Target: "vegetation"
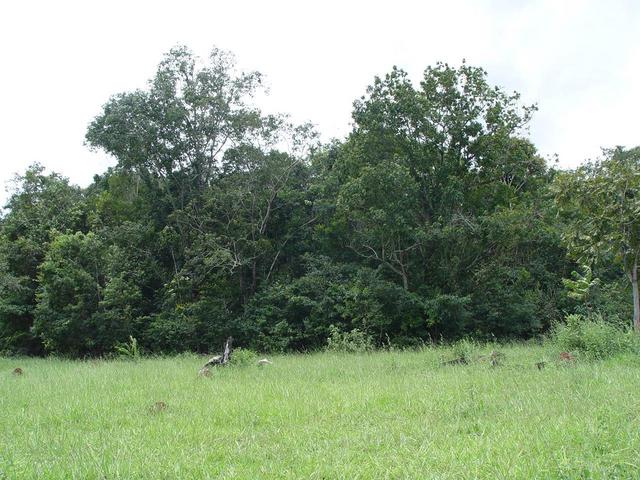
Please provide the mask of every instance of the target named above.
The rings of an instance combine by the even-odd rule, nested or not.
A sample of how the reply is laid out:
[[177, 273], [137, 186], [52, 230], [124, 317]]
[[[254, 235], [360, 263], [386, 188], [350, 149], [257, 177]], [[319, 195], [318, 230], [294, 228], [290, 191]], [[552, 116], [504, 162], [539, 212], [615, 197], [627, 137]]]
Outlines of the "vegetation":
[[455, 67], [440, 63], [427, 68], [417, 86], [398, 68], [375, 80], [353, 107], [353, 130], [346, 138], [322, 144], [311, 125], [292, 125], [284, 115], [264, 115], [253, 101], [263, 82], [259, 72], [238, 72], [231, 54], [216, 49], [202, 62], [181, 46], [168, 52], [146, 89], [114, 95], [87, 128], [86, 143], [112, 155], [118, 163], [83, 190], [36, 164], [15, 179], [14, 191], [0, 220], [0, 352], [11, 354], [55, 354], [75, 357], [216, 351], [228, 335], [234, 337], [238, 346], [261, 351], [307, 351], [328, 348], [359, 351], [384, 346], [403, 347], [470, 337], [477, 339], [526, 339], [543, 334], [569, 314], [598, 315], [608, 324], [632, 323], [640, 325], [637, 277], [640, 158], [637, 149], [604, 151], [603, 158], [570, 172], [551, 169], [526, 137], [526, 127], [537, 107], [522, 104], [518, 95], [488, 84], [485, 70], [465, 64]]
[[[211, 378], [195, 375], [204, 360], [191, 354], [168, 358], [145, 358], [139, 362], [91, 360], [82, 362], [57, 359], [0, 359], [0, 477], [28, 479], [121, 479], [196, 478], [238, 479], [329, 478], [335, 479], [420, 478], [589, 479], [637, 478], [640, 443], [637, 394], [640, 387], [638, 356], [621, 356], [598, 362], [561, 362], [553, 346], [501, 346], [505, 358], [499, 367], [477, 360], [467, 365], [441, 366], [441, 360], [458, 354], [446, 348], [354, 354], [324, 353], [270, 357], [274, 365], [214, 368]], [[495, 346], [478, 344], [472, 358], [488, 354]], [[23, 367], [22, 376], [9, 373], [17, 366]], [[547, 360], [541, 371], [533, 363]]]
[[638, 288], [638, 263], [640, 259], [640, 147], [629, 150], [619, 148], [605, 151], [603, 159], [585, 164], [574, 172], [566, 173], [559, 176], [555, 187], [559, 201], [564, 209], [571, 218], [574, 228], [569, 230], [567, 235], [569, 248], [577, 255], [595, 261], [612, 261], [621, 265], [631, 284], [633, 295], [633, 327], [640, 332], [640, 296]]
[[566, 319], [566, 323], [557, 324], [551, 337], [553, 341], [559, 348], [568, 352], [572, 352], [583, 355], [587, 358], [594, 359], [604, 359], [622, 353], [640, 353], [640, 340], [633, 334], [607, 321], [600, 315], [595, 315], [585, 318], [577, 314], [571, 314]]

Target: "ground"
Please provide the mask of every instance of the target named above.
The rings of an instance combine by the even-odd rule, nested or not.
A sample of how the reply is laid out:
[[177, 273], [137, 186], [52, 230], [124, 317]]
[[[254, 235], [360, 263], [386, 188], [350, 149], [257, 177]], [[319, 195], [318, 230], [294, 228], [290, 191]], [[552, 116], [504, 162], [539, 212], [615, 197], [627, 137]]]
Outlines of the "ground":
[[[73, 361], [57, 359], [0, 358], [0, 479], [36, 479], [386, 479], [533, 479], [640, 478], [640, 359], [630, 356], [595, 362], [560, 362], [552, 349], [534, 344], [499, 347], [505, 355], [503, 365], [493, 367], [484, 360], [465, 365], [443, 366], [441, 361], [452, 358], [453, 352], [442, 348], [362, 354], [324, 353], [270, 357], [274, 365], [218, 367], [208, 379], [196, 375], [204, 360], [194, 355], [133, 361]], [[545, 360], [545, 368], [539, 370], [534, 363]], [[22, 376], [11, 373], [17, 366], [23, 370]], [[487, 345], [475, 355], [495, 349]]]

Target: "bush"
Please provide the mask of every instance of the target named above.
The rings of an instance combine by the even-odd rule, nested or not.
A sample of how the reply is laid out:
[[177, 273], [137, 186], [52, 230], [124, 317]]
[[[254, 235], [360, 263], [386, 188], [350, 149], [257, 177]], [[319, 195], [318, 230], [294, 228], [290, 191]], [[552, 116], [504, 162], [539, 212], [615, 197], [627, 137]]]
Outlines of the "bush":
[[454, 338], [463, 332], [470, 318], [469, 306], [470, 302], [470, 296], [466, 296], [462, 297], [448, 294], [437, 294], [433, 297], [425, 302], [428, 322], [432, 326], [431, 330], [435, 337]]
[[329, 325], [330, 336], [327, 339], [327, 350], [354, 353], [360, 353], [374, 350], [374, 342], [370, 335], [363, 331], [355, 328], [347, 332], [340, 331], [335, 325]]
[[568, 315], [565, 322], [554, 327], [551, 336], [553, 343], [559, 348], [565, 351], [577, 352], [593, 359], [603, 359], [616, 354], [636, 351], [637, 341], [633, 333], [607, 321], [601, 315], [595, 314], [586, 317], [576, 314]]
[[238, 348], [233, 350], [229, 359], [229, 363], [234, 366], [244, 367], [257, 364], [256, 363], [258, 355], [253, 351], [249, 349]]
[[452, 344], [452, 353], [455, 359], [461, 359], [466, 362], [470, 362], [473, 356], [478, 349], [478, 345], [470, 339], [464, 338]]
[[125, 343], [116, 344], [114, 348], [114, 353], [121, 358], [126, 359], [137, 361], [141, 358], [141, 352], [136, 338], [132, 336], [129, 336], [129, 341]]
[[366, 332], [379, 345], [389, 338], [395, 345], [428, 338], [428, 321], [423, 300], [416, 294], [405, 290], [400, 286], [383, 278], [381, 272], [366, 268], [360, 268], [347, 264], [335, 264], [325, 257], [312, 257], [305, 257], [307, 272], [297, 279], [281, 279], [257, 292], [247, 305], [241, 321], [246, 330], [241, 338], [253, 338], [250, 346], [260, 351], [300, 351], [322, 348], [333, 333], [328, 326], [333, 325], [341, 332]]

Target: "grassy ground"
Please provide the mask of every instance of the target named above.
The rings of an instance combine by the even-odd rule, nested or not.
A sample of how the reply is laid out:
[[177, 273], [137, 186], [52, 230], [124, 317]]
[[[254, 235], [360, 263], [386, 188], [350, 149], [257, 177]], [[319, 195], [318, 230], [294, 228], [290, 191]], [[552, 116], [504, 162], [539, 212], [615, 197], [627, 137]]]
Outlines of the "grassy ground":
[[[555, 353], [540, 346], [502, 347], [506, 357], [504, 365], [493, 368], [485, 362], [456, 366], [441, 366], [441, 360], [453, 354], [443, 349], [365, 354], [322, 354], [272, 357], [273, 366], [229, 367], [215, 371], [209, 379], [196, 376], [203, 358], [192, 356], [139, 361], [68, 361], [53, 359], [0, 359], [0, 478], [77, 479], [197, 478], [266, 479], [274, 478], [357, 479], [407, 478], [428, 479], [640, 478], [640, 362], [634, 357], [622, 357], [597, 363], [579, 362], [570, 367], [555, 360]], [[547, 357], [547, 367], [539, 371], [533, 364]], [[12, 375], [13, 368], [22, 367], [24, 375]]]

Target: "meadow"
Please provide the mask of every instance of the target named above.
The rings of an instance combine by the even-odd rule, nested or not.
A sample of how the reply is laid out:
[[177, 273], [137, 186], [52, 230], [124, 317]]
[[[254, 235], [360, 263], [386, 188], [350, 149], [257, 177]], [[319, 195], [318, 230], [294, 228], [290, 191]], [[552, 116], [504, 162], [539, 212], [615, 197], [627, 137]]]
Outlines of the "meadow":
[[[465, 365], [444, 366], [442, 361], [453, 358], [454, 351], [444, 348], [352, 354], [329, 352], [269, 357], [273, 365], [235, 365], [214, 369], [209, 378], [196, 375], [204, 357], [193, 355], [142, 359], [138, 361], [0, 358], [0, 478], [15, 479], [391, 479], [601, 479], [640, 478], [640, 359], [629, 354], [599, 361], [560, 362], [557, 351], [545, 346], [522, 344], [498, 347], [505, 357], [498, 367], [481, 360]], [[488, 353], [494, 346], [484, 346], [476, 354]], [[18, 366], [24, 371], [20, 376], [11, 372]], [[546, 362], [542, 370], [535, 366], [541, 360]]]

